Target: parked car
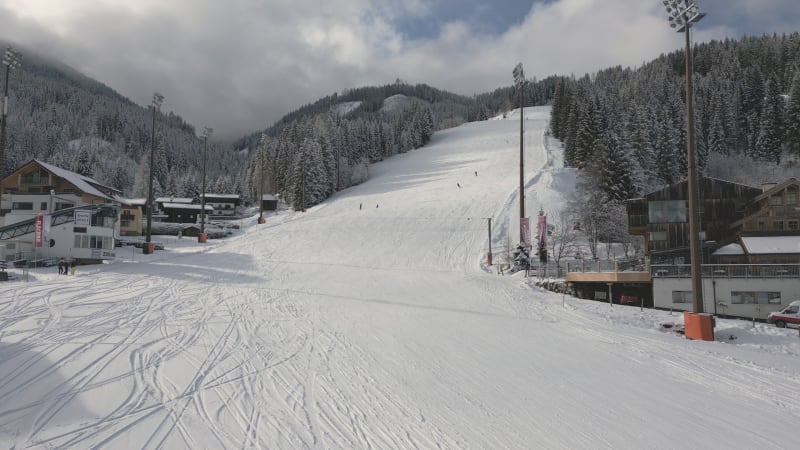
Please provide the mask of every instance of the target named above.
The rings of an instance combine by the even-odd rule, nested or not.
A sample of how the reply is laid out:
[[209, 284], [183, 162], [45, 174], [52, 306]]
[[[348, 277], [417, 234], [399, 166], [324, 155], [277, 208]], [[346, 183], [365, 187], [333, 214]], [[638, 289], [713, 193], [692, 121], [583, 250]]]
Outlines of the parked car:
[[620, 304], [627, 305], [639, 305], [640, 300], [639, 297], [631, 295], [621, 295], [619, 300]]
[[780, 328], [791, 327], [800, 327], [800, 300], [792, 302], [782, 310], [777, 312], [773, 312], [768, 315], [767, 321], [775, 325]]

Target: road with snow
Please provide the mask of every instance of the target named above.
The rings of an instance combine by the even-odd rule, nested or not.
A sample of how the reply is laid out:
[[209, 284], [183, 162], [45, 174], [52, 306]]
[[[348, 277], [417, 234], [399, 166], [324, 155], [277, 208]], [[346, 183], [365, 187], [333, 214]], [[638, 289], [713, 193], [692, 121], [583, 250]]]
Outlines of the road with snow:
[[[371, 179], [304, 213], [281, 212], [259, 225], [249, 218], [237, 236], [203, 245], [184, 239], [167, 239], [167, 249], [148, 256], [121, 249], [116, 263], [80, 267], [76, 276], [59, 276], [50, 269], [31, 270], [29, 279], [0, 284], [0, 446], [15, 448], [475, 448], [789, 448], [796, 444], [800, 405], [800, 341], [795, 332], [735, 321], [720, 321], [718, 342], [694, 342], [659, 330], [659, 324], [681, 319], [661, 311], [646, 311], [563, 297], [533, 288], [522, 275], [500, 276], [486, 264], [488, 216], [494, 219], [492, 246], [496, 262], [519, 234], [514, 218], [518, 213], [519, 115], [472, 124], [436, 133], [429, 146], [371, 166]], [[562, 167], [559, 146], [545, 137], [549, 108], [526, 110], [527, 211], [557, 213], [575, 182], [573, 172]]]

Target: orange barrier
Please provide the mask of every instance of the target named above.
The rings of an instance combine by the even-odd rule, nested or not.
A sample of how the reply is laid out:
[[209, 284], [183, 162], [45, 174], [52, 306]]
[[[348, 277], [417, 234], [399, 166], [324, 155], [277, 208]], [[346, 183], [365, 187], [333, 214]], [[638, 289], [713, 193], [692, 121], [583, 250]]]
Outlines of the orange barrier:
[[684, 314], [684, 333], [686, 338], [697, 340], [714, 341], [714, 318], [712, 314], [704, 313], [695, 313], [686, 311]]
[[201, 233], [199, 234], [198, 235], [198, 243], [206, 243], [207, 241], [207, 236], [205, 233]]
[[155, 243], [151, 242], [145, 242], [143, 245], [143, 254], [153, 254], [155, 249]]

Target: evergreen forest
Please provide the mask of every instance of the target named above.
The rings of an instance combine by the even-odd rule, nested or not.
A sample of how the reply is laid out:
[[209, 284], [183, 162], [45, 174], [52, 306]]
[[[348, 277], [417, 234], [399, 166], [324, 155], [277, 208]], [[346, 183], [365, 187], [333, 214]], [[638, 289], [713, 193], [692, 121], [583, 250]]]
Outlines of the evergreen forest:
[[[151, 148], [154, 154], [154, 189], [157, 196], [199, 197], [204, 155], [206, 151], [207, 193], [240, 193], [246, 202], [254, 202], [260, 193], [276, 194], [297, 210], [319, 203], [336, 191], [367, 180], [370, 164], [424, 146], [435, 131], [501, 114], [519, 106], [519, 94], [514, 86], [501, 87], [491, 92], [467, 96], [455, 94], [423, 84], [413, 85], [400, 80], [381, 86], [347, 89], [298, 108], [268, 127], [232, 141], [210, 139], [206, 147], [196, 128], [174, 112], [138, 106], [111, 88], [59, 63], [23, 51], [19, 67], [11, 73], [4, 175], [34, 158], [92, 177], [103, 184], [120, 188], [128, 198], [146, 197]], [[619, 202], [681, 180], [686, 174], [686, 154], [684, 53], [678, 50], [635, 68], [612, 67], [579, 77], [553, 76], [524, 83], [522, 99], [524, 106], [552, 105], [551, 134], [564, 143], [566, 165], [581, 169], [584, 187], [601, 193], [605, 202]], [[707, 175], [753, 185], [798, 175], [800, 140], [800, 33], [707, 42], [693, 46], [697, 165]]]

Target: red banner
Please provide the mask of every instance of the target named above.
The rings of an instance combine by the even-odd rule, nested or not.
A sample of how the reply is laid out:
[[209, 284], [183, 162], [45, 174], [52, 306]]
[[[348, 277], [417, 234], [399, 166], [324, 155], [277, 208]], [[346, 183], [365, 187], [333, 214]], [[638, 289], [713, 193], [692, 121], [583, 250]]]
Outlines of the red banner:
[[520, 218], [520, 228], [524, 243], [527, 248], [531, 248], [531, 240], [530, 227], [529, 218]]
[[541, 214], [538, 218], [538, 248], [546, 248], [547, 225], [546, 220], [546, 216]]
[[43, 236], [44, 220], [44, 216], [40, 214], [35, 217], [35, 247], [39, 248], [42, 247]]

